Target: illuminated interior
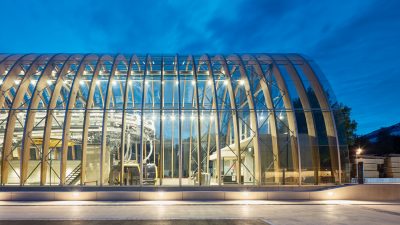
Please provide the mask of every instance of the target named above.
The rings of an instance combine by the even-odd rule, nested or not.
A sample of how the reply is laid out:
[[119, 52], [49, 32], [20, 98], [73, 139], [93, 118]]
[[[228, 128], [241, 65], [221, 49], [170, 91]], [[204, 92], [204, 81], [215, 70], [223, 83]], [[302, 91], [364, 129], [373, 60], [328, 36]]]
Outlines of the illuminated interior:
[[0, 56], [0, 133], [1, 185], [17, 185], [148, 186], [204, 186], [329, 184], [346, 182], [348, 155], [337, 105], [328, 83], [313, 61], [297, 54], [185, 55], [148, 55], [54, 54], [4, 55]]

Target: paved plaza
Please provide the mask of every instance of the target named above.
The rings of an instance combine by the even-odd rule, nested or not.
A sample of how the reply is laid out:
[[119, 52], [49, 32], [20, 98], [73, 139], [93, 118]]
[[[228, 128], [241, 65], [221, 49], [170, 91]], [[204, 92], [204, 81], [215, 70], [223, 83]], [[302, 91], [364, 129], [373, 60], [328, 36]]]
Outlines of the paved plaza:
[[274, 225], [287, 224], [392, 224], [398, 225], [400, 220], [400, 202], [337, 201], [230, 201], [218, 202], [148, 201], [146, 202], [0, 202], [0, 224], [20, 225], [25, 224], [29, 221], [29, 225], [43, 224], [54, 225], [86, 224], [93, 225], [113, 224], [134, 225], [138, 224], [149, 225], [164, 225], [171, 224], [175, 225], [188, 224], [194, 225], [211, 224], [240, 224], [247, 225], [270, 224]]
[[190, 220], [131, 220], [125, 221], [121, 220], [117, 220], [109, 221], [111, 220], [93, 221], [87, 221], [83, 220], [75, 221], [65, 221], [67, 220], [59, 221], [0, 221], [0, 224], [15, 225], [24, 225], [28, 223], [31, 225], [40, 225], [44, 224], [49, 225], [72, 225], [70, 224], [77, 225], [115, 225], [188, 225], [186, 224], [195, 225], [210, 225], [208, 224], [217, 225], [264, 225], [269, 224], [261, 220], [255, 220], [251, 219], [243, 220], [244, 219], [232, 220], [223, 219], [221, 220], [194, 220], [196, 221]]

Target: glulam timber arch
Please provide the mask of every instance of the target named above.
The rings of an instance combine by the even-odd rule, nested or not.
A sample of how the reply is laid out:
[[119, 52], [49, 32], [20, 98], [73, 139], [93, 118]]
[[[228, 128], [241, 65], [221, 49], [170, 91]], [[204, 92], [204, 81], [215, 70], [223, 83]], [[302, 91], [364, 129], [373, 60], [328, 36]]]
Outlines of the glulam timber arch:
[[312, 62], [297, 54], [164, 55], [108, 54], [0, 54], [0, 103], [1, 185], [59, 185], [178, 186], [198, 186], [303, 184], [339, 183], [345, 180], [340, 151], [346, 143], [339, 143], [334, 108], [335, 99], [322, 82]]
[[[62, 65], [57, 74], [58, 74], [51, 97], [47, 106], [46, 113], [46, 118], [44, 128], [43, 140], [42, 147], [42, 151], [40, 183], [41, 185], [45, 185], [47, 180], [47, 173], [48, 169], [51, 150], [50, 149], [51, 135], [54, 116], [54, 112], [57, 107], [57, 101], [61, 96], [61, 105], [64, 110], [65, 108], [65, 99], [61, 92], [62, 88], [66, 83], [66, 76], [70, 71], [70, 66], [74, 63], [78, 63], [82, 56], [80, 55], [70, 55]], [[56, 143], [58, 144], [62, 143], [62, 138]], [[60, 126], [60, 125], [56, 119], [56, 123]]]
[[35, 124], [35, 120], [36, 110], [39, 104], [42, 99], [41, 93], [46, 89], [50, 82], [52, 72], [55, 70], [55, 65], [54, 60], [60, 60], [60, 55], [55, 55], [50, 58], [48, 63], [45, 65], [44, 69], [41, 73], [38, 80], [33, 92], [32, 98], [29, 104], [25, 122], [25, 127], [23, 137], [22, 153], [21, 162], [21, 185], [24, 185], [29, 176], [28, 171], [28, 167], [30, 148], [32, 144], [33, 140], [31, 133], [33, 129]]
[[[22, 78], [19, 82], [15, 83], [15, 80], [19, 80], [17, 79], [18, 73], [22, 71], [22, 66], [18, 65], [12, 69], [5, 79], [5, 80], [2, 86], [2, 92], [4, 93], [9, 87], [10, 89], [13, 81], [17, 86], [15, 94], [11, 106], [9, 110], [7, 123], [5, 131], [4, 139], [3, 156], [2, 163], [3, 183], [7, 183], [7, 175], [4, 175], [8, 172], [9, 166], [9, 160], [10, 154], [14, 151], [12, 142], [15, 129], [15, 124], [17, 121], [17, 114], [19, 111], [20, 107], [26, 104], [24, 101], [24, 97], [30, 84], [31, 75], [37, 71], [38, 65], [41, 60], [46, 60], [49, 56], [41, 55], [34, 58], [29, 65]], [[2, 95], [0, 98], [0, 105], [2, 105], [2, 99], [4, 102], [4, 96]], [[19, 173], [15, 171], [21, 181], [21, 169]]]
[[[296, 177], [300, 178], [298, 182], [301, 182], [301, 171], [300, 158], [299, 160], [300, 154], [300, 146], [298, 142], [298, 132], [296, 120], [294, 113], [294, 109], [288, 89], [285, 80], [282, 75], [280, 68], [279, 67], [273, 55], [269, 60], [271, 60], [272, 66], [272, 73], [275, 78], [283, 100], [284, 106], [286, 110], [287, 120], [288, 133], [290, 133], [290, 141], [292, 160], [293, 170], [299, 173]], [[288, 144], [290, 143], [285, 143]]]
[[308, 81], [309, 81], [314, 92], [320, 107], [325, 125], [328, 142], [329, 152], [330, 150], [331, 168], [332, 174], [335, 180], [335, 182], [339, 183], [343, 182], [341, 178], [342, 174], [340, 159], [339, 143], [335, 121], [326, 91], [323, 87], [317, 75], [312, 67], [311, 67], [309, 62], [303, 57], [297, 54], [291, 57], [290, 57], [292, 62], [296, 60], [301, 60], [302, 62], [300, 65], [301, 69]]

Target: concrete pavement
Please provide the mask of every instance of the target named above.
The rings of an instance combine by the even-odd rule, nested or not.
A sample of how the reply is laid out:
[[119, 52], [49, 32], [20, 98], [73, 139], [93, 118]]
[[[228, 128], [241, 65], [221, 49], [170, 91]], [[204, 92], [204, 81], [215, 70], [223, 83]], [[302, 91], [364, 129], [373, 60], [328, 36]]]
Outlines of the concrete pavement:
[[[155, 202], [151, 201], [143, 202], [19, 202], [0, 202], [0, 224], [7, 224], [20, 225], [6, 220], [35, 220], [39, 222], [43, 220], [68, 220], [56, 224], [80, 224], [79, 220], [108, 220], [111, 224], [112, 220], [117, 220], [122, 224], [141, 224], [131, 220], [144, 220], [148, 221], [142, 224], [172, 224], [176, 225], [185, 224], [271, 224], [275, 225], [282, 224], [393, 224], [399, 224], [400, 218], [400, 202], [379, 202], [330, 200], [332, 201], [232, 201], [210, 202], [162, 201]], [[50, 222], [43, 222], [39, 224], [55, 224]], [[94, 223], [89, 224], [103, 224], [102, 222]], [[163, 223], [167, 221], [173, 221], [170, 223]], [[243, 221], [238, 223], [232, 221]], [[193, 221], [187, 223], [184, 221]]]
[[72, 225], [70, 224], [77, 225], [111, 225], [189, 225], [187, 224], [194, 225], [210, 225], [208, 224], [217, 225], [265, 225], [269, 224], [264, 221], [260, 220], [255, 220], [249, 219], [251, 220], [194, 220], [196, 221], [190, 220], [140, 220], [120, 221], [122, 220], [114, 221], [109, 220], [105, 221], [87, 221], [83, 220], [77, 221], [20, 221], [0, 221], [0, 225], [24, 225], [29, 223], [29, 225]]

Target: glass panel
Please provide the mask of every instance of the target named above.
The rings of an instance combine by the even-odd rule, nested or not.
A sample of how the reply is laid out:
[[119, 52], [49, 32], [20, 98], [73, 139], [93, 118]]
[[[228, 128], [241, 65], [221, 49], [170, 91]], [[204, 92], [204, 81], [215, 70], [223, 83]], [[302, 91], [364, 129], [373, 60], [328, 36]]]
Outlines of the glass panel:
[[337, 177], [338, 173], [334, 169], [332, 165], [332, 154], [337, 154], [333, 150], [337, 146], [329, 146], [329, 137], [327, 136], [327, 132], [323, 113], [326, 111], [321, 109], [320, 103], [315, 92], [313, 85], [307, 78], [307, 74], [305, 72], [305, 67], [304, 63], [300, 65], [296, 63], [295, 67], [297, 72], [301, 78], [303, 83], [306, 90], [306, 94], [309, 100], [311, 107], [311, 109], [315, 123], [316, 132], [317, 136], [317, 142], [319, 150], [319, 169], [318, 174], [319, 178], [319, 182], [324, 183], [335, 183], [335, 174]]
[[[342, 182], [348, 181], [348, 154], [339, 107], [329, 85], [319, 69], [313, 62], [296, 55], [261, 54], [249, 55], [209, 56], [171, 55], [160, 56], [142, 55], [89, 55], [83, 61], [83, 56], [60, 54], [51, 59], [52, 55], [28, 55], [18, 62], [20, 56], [0, 57], [0, 86], [2, 90], [0, 97], [0, 160], [4, 160], [0, 171], [5, 185], [38, 185], [43, 181], [45, 185], [59, 185], [61, 172], [62, 141], [64, 129], [69, 126], [66, 148], [66, 185], [101, 185], [113, 185], [186, 186], [282, 184], [289, 185], [299, 184], [298, 158], [301, 158], [302, 184], [338, 183], [339, 174], [336, 132], [338, 136]], [[66, 114], [71, 117], [70, 124], [64, 124]], [[93, 94], [93, 103], [88, 104], [89, 94]], [[83, 141], [87, 141], [86, 154], [83, 148]], [[83, 140], [86, 130], [88, 137]], [[21, 171], [20, 165], [27, 169]]]
[[[36, 100], [31, 103], [28, 117], [31, 116], [31, 121], [26, 121], [33, 124], [30, 126], [27, 124], [25, 128], [26, 135], [25, 138], [30, 143], [26, 143], [30, 146], [29, 158], [27, 162], [27, 175], [25, 183], [38, 185], [41, 181], [41, 176], [42, 160], [47, 158], [47, 153], [44, 157], [43, 147], [45, 124], [46, 126], [47, 113], [46, 109], [48, 109], [50, 101], [50, 97], [52, 96], [56, 81], [60, 74], [56, 72], [59, 71], [63, 65], [63, 63], [57, 65], [53, 59], [51, 65], [43, 71], [41, 77], [34, 75], [30, 81], [32, 88], [32, 92], [37, 91]], [[31, 127], [31, 130], [27, 127]], [[51, 144], [53, 143], [50, 139]]]
[[161, 154], [160, 139], [160, 114], [162, 93], [161, 92], [161, 58], [157, 57], [149, 57], [148, 59], [144, 91], [145, 91], [143, 116], [142, 143], [143, 143], [141, 159], [143, 163], [143, 172], [142, 170], [143, 185], [159, 185], [160, 180], [158, 179], [159, 175], [159, 162]]
[[165, 186], [179, 186], [179, 165], [180, 149], [179, 128], [181, 120], [179, 110], [179, 84], [177, 71], [176, 58], [174, 57], [164, 57], [163, 60], [164, 64], [163, 83], [163, 94], [162, 117], [161, 115], [162, 123], [162, 135], [163, 133], [161, 148], [163, 157], [162, 162], [162, 167], [160, 170], [161, 184]]
[[[231, 75], [232, 87], [234, 91], [237, 111], [238, 123], [239, 127], [240, 161], [241, 165], [240, 166], [241, 184], [249, 184], [249, 185], [257, 183], [256, 178], [254, 173], [255, 169], [254, 159], [255, 160], [254, 143], [258, 141], [255, 137], [256, 127], [254, 121], [251, 121], [252, 113], [254, 113], [254, 106], [252, 106], [253, 101], [252, 96], [250, 90], [245, 88], [251, 88], [246, 84], [248, 83], [247, 72], [252, 72], [240, 67], [242, 67], [242, 63], [239, 57], [230, 57], [230, 60], [228, 60], [228, 65], [231, 71]], [[252, 119], [255, 120], [255, 117]]]
[[199, 163], [202, 159], [198, 149], [198, 131], [197, 111], [186, 110], [181, 113], [181, 118], [182, 139], [181, 143], [182, 147], [182, 180], [182, 185], [199, 185], [200, 183], [198, 179], [199, 175]]
[[218, 185], [219, 179], [217, 173], [217, 164], [218, 166], [217, 157], [217, 147], [216, 138], [217, 134], [216, 121], [216, 115], [215, 111], [211, 110], [203, 110], [200, 117], [201, 135], [201, 152], [200, 156], [201, 160], [201, 168], [203, 172], [202, 177], [202, 181], [201, 185], [204, 186], [214, 185]]
[[[219, 134], [221, 157], [221, 180], [222, 184], [234, 184], [238, 183], [237, 176], [238, 171], [236, 166], [237, 160], [237, 148], [234, 142], [234, 131], [233, 125], [234, 121], [232, 116], [234, 112], [230, 110], [219, 110], [219, 122], [220, 130]], [[210, 115], [211, 118], [216, 115]]]
[[201, 179], [202, 179], [201, 186], [217, 185], [219, 184], [219, 180], [217, 168], [218, 163], [217, 154], [218, 154], [217, 149], [216, 137], [217, 133], [216, 114], [214, 98], [214, 89], [213, 80], [210, 75], [206, 60], [199, 60], [197, 63], [197, 79], [200, 116], [199, 120], [201, 136], [199, 136], [200, 140], [200, 162], [202, 174]]
[[[2, 110], [4, 109], [0, 110], [0, 162], [2, 162], [3, 158], [3, 148], [5, 132], [6, 124], [7, 124], [8, 114], [9, 113], [8, 110]], [[0, 165], [0, 180], [2, 175], [1, 171], [2, 169]]]
[[[84, 110], [72, 110], [71, 113], [72, 120], [71, 121], [70, 134], [67, 153], [66, 172], [66, 176], [65, 185], [80, 185], [81, 171], [82, 149], [82, 138], [84, 122], [84, 114], [85, 116]], [[87, 101], [82, 100], [82, 103], [85, 103]]]
[[125, 116], [125, 123], [126, 123], [124, 132], [125, 138], [125, 143], [123, 157], [124, 162], [123, 173], [123, 178], [122, 185], [140, 185], [140, 178], [141, 174], [140, 169], [140, 156], [141, 132], [142, 128], [141, 120], [142, 112], [140, 111], [142, 107], [142, 100], [144, 91], [143, 87], [144, 83], [143, 78], [144, 72], [143, 63], [145, 58], [133, 56], [132, 68], [127, 87], [128, 89]]
[[164, 163], [162, 185], [167, 186], [179, 186], [179, 129], [180, 123], [179, 114], [177, 110], [173, 111], [169, 110], [163, 112], [163, 132], [164, 136], [163, 139]]
[[46, 184], [51, 185], [58, 185], [60, 182], [61, 148], [62, 150], [62, 134], [64, 123], [65, 110], [52, 110], [50, 114], [51, 116], [47, 118], [47, 123], [51, 124], [51, 128], [49, 136], [50, 136], [49, 141], [50, 139], [48, 153], [42, 157], [46, 157], [46, 164], [47, 162], [46, 169], [47, 167], [46, 174]]
[[[8, 180], [7, 184], [11, 184], [18, 185], [20, 184], [20, 178], [21, 176], [20, 171], [21, 149], [22, 151], [23, 132], [26, 116], [26, 110], [10, 110], [10, 114], [9, 117], [14, 117], [8, 122], [14, 121], [15, 125], [14, 131], [14, 135], [12, 141], [12, 146], [9, 153], [3, 156], [7, 161], [2, 163], [7, 163], [9, 167], [8, 170]], [[12, 130], [8, 130], [9, 133]]]
[[88, 142], [86, 152], [86, 165], [81, 165], [85, 167], [86, 173], [86, 178], [85, 176], [83, 184], [88, 186], [99, 185], [100, 183], [100, 163], [101, 147], [103, 115], [103, 110], [90, 110], [88, 117], [89, 122], [88, 135]]
[[106, 132], [105, 155], [103, 169], [106, 177], [103, 185], [120, 185], [121, 173], [121, 158], [122, 160], [121, 151], [122, 147], [121, 142], [122, 131], [123, 107], [123, 98], [125, 91], [125, 87], [127, 75], [127, 63], [123, 57], [119, 56], [117, 60], [117, 64], [112, 67], [114, 74], [112, 81], [108, 87], [110, 90], [108, 94], [109, 101], [106, 112], [107, 116]]
[[139, 164], [140, 146], [141, 121], [141, 115], [140, 111], [131, 110], [127, 110], [125, 113], [126, 120], [125, 139], [125, 148], [123, 157], [124, 161], [123, 176], [123, 185], [140, 185], [140, 168]]
[[24, 137], [30, 142], [30, 152], [28, 161], [27, 166], [28, 166], [27, 171], [26, 184], [31, 184], [40, 185], [40, 170], [41, 162], [43, 155], [42, 147], [44, 132], [45, 123], [46, 115], [46, 110], [35, 110], [31, 109], [30, 113], [34, 114], [34, 118], [32, 129], [29, 131], [27, 131], [27, 136]]
[[160, 139], [160, 119], [159, 110], [144, 110], [143, 113], [144, 127], [143, 132], [143, 184], [146, 185], [159, 185], [159, 168], [161, 152]]

